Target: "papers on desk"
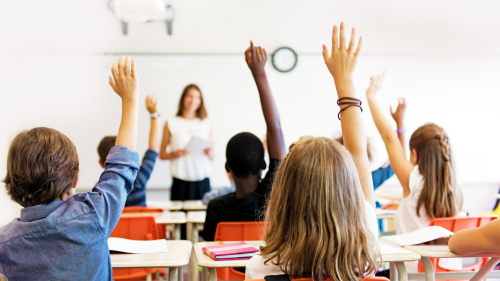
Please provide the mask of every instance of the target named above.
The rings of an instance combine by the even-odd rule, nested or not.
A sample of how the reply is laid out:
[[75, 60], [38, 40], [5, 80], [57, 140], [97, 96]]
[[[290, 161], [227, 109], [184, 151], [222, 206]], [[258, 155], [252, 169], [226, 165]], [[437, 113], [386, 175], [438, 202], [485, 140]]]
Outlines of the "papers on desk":
[[435, 240], [441, 238], [446, 238], [452, 236], [454, 233], [443, 228], [439, 226], [432, 226], [424, 228], [406, 234], [390, 236], [385, 236], [380, 238], [380, 239], [399, 246], [404, 246], [421, 244], [427, 242]]
[[389, 245], [385, 244], [379, 244], [379, 245], [382, 255], [399, 254], [414, 254], [414, 252], [403, 248]]
[[397, 214], [397, 210], [384, 209], [376, 208], [376, 215], [395, 215]]
[[188, 150], [191, 155], [196, 156], [201, 156], [205, 155], [204, 150], [213, 146], [215, 142], [214, 140], [206, 139], [202, 139], [197, 137], [193, 137], [188, 145], [187, 144], [186, 150]]
[[251, 246], [244, 242], [238, 242], [232, 243], [222, 244], [204, 247], [202, 249], [203, 253], [209, 256], [213, 259], [218, 261], [229, 260], [234, 260], [249, 259], [259, 252], [259, 249]]
[[141, 254], [156, 253], [168, 253], [167, 245], [167, 241], [163, 239], [159, 240], [148, 240], [144, 241], [132, 240], [122, 238], [110, 237], [108, 240], [108, 246], [110, 251], [125, 253]]

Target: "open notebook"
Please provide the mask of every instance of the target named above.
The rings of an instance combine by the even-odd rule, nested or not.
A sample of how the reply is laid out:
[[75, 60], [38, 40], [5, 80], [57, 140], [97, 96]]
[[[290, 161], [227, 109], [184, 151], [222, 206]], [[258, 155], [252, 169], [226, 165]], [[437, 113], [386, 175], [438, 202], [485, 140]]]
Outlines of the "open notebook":
[[111, 252], [132, 253], [138, 254], [161, 253], [166, 253], [168, 252], [166, 240], [163, 239], [159, 240], [150, 240], [144, 241], [132, 240], [121, 238], [110, 237], [108, 240], [108, 247]]
[[259, 249], [256, 248], [249, 245], [244, 242], [238, 242], [232, 243], [222, 244], [204, 247], [202, 249], [203, 253], [209, 256], [213, 259], [218, 261], [221, 260], [232, 260], [249, 259], [259, 252]]
[[432, 226], [420, 229], [419, 229], [412, 232], [400, 235], [388, 236], [381, 237], [380, 240], [386, 241], [390, 243], [394, 244], [398, 246], [403, 246], [416, 245], [436, 240], [442, 238], [448, 238], [454, 234], [454, 233], [442, 227], [438, 226]]

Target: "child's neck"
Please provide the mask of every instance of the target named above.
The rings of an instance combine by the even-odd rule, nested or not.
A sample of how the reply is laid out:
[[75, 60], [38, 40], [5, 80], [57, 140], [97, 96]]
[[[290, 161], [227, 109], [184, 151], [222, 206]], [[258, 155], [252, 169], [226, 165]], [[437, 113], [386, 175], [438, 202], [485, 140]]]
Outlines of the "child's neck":
[[254, 176], [250, 176], [249, 178], [234, 178], [234, 181], [236, 189], [236, 198], [240, 199], [245, 197], [254, 192], [257, 188], [259, 183], [259, 179], [258, 178]]

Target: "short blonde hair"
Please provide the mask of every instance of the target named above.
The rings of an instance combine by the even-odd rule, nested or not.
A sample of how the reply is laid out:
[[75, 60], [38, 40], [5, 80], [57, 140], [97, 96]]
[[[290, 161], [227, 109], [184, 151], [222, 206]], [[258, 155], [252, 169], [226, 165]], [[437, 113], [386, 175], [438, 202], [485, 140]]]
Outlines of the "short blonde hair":
[[299, 141], [293, 144], [288, 154], [276, 173], [265, 218], [269, 223], [266, 229], [264, 238], [266, 246], [261, 247], [262, 255], [268, 257], [266, 262], [273, 262], [291, 278], [312, 278], [319, 281], [329, 277], [335, 280], [355, 280], [359, 277], [368, 276], [375, 273], [377, 259], [380, 255], [376, 239], [370, 231], [365, 216], [364, 198], [355, 164], [349, 152], [336, 141], [326, 138], [302, 137]]

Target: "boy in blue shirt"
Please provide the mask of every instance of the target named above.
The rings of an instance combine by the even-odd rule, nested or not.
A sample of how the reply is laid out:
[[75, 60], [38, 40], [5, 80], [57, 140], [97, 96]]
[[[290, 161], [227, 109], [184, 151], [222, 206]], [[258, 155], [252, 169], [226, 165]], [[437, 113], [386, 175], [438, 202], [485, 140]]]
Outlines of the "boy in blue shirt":
[[128, 194], [132, 189], [139, 166], [139, 157], [136, 148], [138, 113], [139, 83], [134, 61], [120, 56], [118, 63], [114, 63], [109, 81], [112, 88], [122, 98], [122, 118], [115, 146], [111, 150], [105, 162], [106, 167], [97, 184], [91, 192], [75, 194], [79, 171], [78, 155], [75, 146], [66, 136], [54, 129], [40, 127], [19, 133], [13, 140], [9, 149], [7, 163], [7, 174], [4, 180], [8, 195], [23, 207], [21, 217], [0, 228], [0, 273], [6, 276], [10, 281], [21, 280], [112, 280], [112, 271], [107, 240], [119, 220]]
[[[160, 148], [160, 141], [158, 131], [157, 119], [159, 116], [156, 105], [157, 103], [157, 98], [152, 95], [146, 96], [146, 107], [150, 114], [151, 121], [150, 123], [149, 146], [144, 156], [135, 181], [134, 182], [133, 189], [127, 197], [125, 207], [136, 206], [146, 206], [146, 185], [152, 173]], [[115, 144], [116, 136], [107, 136], [102, 139], [97, 149], [100, 158], [99, 163], [102, 168], [105, 168], [105, 160], [111, 149]]]

